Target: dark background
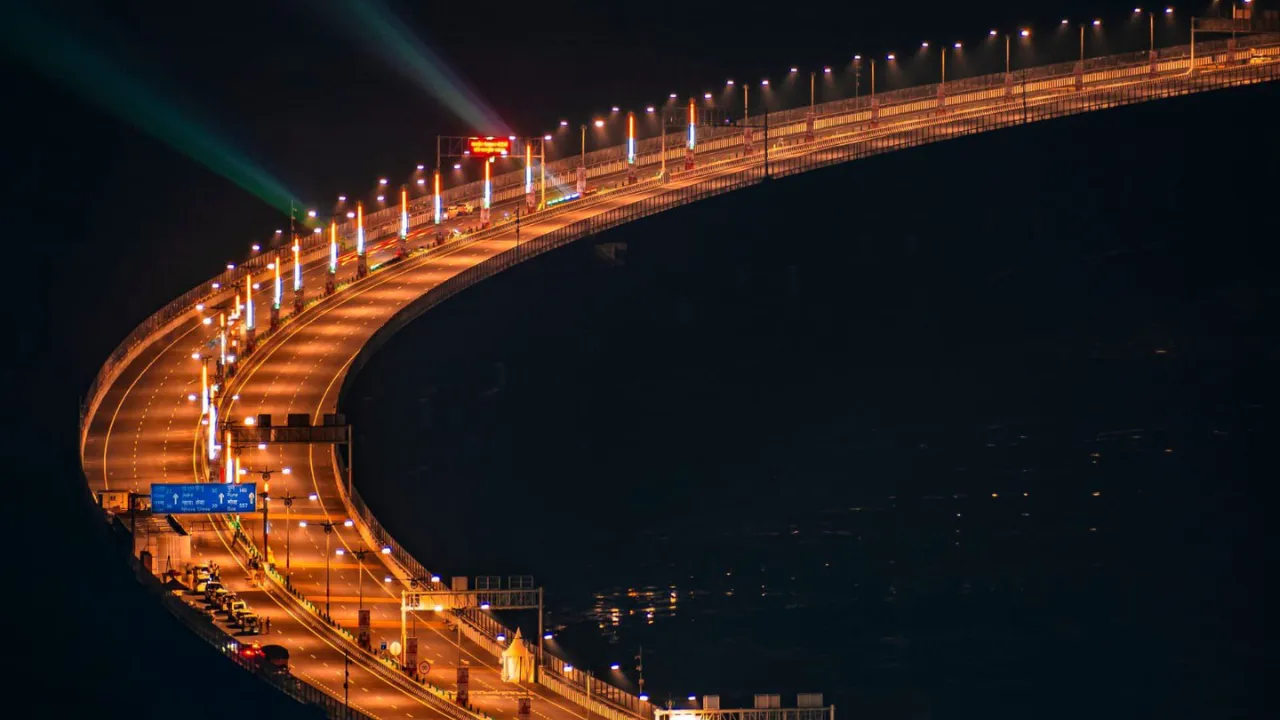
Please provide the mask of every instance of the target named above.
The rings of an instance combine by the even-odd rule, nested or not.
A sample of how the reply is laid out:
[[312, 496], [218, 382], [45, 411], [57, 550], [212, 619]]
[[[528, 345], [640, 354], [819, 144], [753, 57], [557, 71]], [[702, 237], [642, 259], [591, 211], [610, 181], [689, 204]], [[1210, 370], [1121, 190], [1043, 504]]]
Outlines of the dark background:
[[[252, 684], [216, 658], [141, 595], [109, 552], [85, 497], [73, 440], [76, 403], [104, 358], [138, 321], [284, 225], [283, 214], [209, 170], [78, 97], [16, 53], [6, 33], [0, 70], [6, 93], [4, 148], [10, 344], [5, 380], [14, 403], [7, 446], [9, 481], [20, 488], [14, 516], [30, 529], [9, 549], [10, 575], [23, 609], [14, 622], [30, 632], [13, 651], [30, 654], [33, 677], [20, 685], [53, 705], [140, 714], [227, 715], [226, 707], [206, 700], [210, 695], [243, 698]], [[993, 3], [785, 7], [757, 18], [728, 3], [686, 3], [666, 8], [617, 7], [592, 3], [482, 9], [397, 2], [399, 14], [516, 130], [532, 133], [550, 130], [561, 117], [577, 123], [615, 103], [628, 108], [722, 87], [725, 78], [780, 77], [788, 65], [846, 64], [852, 53], [906, 52], [945, 35], [978, 42], [990, 27], [1011, 28], [1030, 22], [1045, 39], [1028, 62], [1071, 58], [1073, 42], [1048, 42], [1060, 12], [1117, 19], [1115, 32], [1096, 51], [1141, 49], [1144, 33], [1128, 24], [1129, 5], [1094, 2], [1086, 10]], [[224, 3], [198, 6], [156, 2], [97, 3], [54, 0], [24, 4], [98, 46], [141, 82], [231, 140], [242, 153], [273, 173], [302, 201], [321, 205], [339, 192], [366, 193], [380, 173], [408, 173], [417, 162], [428, 162], [436, 133], [475, 133], [344, 34], [307, 2]], [[1235, 126], [1209, 121], [1187, 137], [1234, 145], [1223, 161], [1250, 167], [1248, 122], [1267, 123], [1252, 115]], [[906, 189], [884, 210], [907, 215], [927, 201]], [[267, 714], [268, 707], [238, 699], [237, 714]], [[1266, 196], [1266, 185], [1244, 183], [1256, 198]], [[1233, 191], [1224, 184], [1215, 199], [1230, 203]]]

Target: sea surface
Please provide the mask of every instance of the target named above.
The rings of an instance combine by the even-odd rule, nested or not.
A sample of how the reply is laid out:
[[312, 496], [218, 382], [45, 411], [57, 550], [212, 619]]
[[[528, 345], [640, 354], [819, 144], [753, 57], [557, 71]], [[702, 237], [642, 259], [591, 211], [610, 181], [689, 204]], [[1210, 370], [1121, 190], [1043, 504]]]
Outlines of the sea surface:
[[[1259, 714], [1265, 516], [1275, 475], [1277, 321], [1275, 169], [1280, 162], [1280, 139], [1252, 121], [1278, 106], [1275, 88], [1154, 104], [957, 141], [769, 184], [652, 218], [537, 259], [463, 293], [418, 320], [376, 353], [341, 403], [358, 431], [357, 484], [384, 524], [436, 573], [469, 577], [530, 575], [547, 588], [553, 651], [635, 690], [641, 654], [646, 691], [658, 702], [688, 707], [688, 695], [720, 694], [725, 706], [750, 706], [753, 694], [822, 692], [841, 717], [1184, 717], [1243, 717]], [[1249, 148], [1249, 160], [1204, 153], [1205, 127], [1246, 128], [1233, 141]], [[1271, 163], [1272, 179], [1259, 184], [1242, 172]], [[514, 613], [507, 618], [531, 635], [537, 619]]]

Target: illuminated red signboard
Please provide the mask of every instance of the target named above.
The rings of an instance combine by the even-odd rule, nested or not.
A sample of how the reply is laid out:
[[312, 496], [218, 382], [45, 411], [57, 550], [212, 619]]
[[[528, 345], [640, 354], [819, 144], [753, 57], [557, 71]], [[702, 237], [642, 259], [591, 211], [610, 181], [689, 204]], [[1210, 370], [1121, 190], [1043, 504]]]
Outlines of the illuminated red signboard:
[[485, 138], [473, 137], [467, 139], [467, 149], [469, 154], [474, 157], [506, 156], [511, 152], [511, 140], [507, 138], [483, 137]]

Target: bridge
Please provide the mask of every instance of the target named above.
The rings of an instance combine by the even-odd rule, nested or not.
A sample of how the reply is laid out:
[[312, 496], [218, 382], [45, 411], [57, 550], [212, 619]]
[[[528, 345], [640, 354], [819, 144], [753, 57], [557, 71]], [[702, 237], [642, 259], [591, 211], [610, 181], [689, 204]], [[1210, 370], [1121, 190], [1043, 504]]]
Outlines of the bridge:
[[[364, 217], [230, 268], [168, 304], [133, 331], [104, 364], [82, 406], [81, 449], [87, 487], [97, 494], [122, 491], [146, 495], [152, 482], [215, 482], [242, 477], [268, 484], [268, 515], [204, 515], [189, 524], [193, 560], [219, 563], [225, 583], [272, 623], [265, 641], [291, 650], [293, 679], [275, 681], [285, 693], [324, 706], [331, 716], [392, 718], [448, 717], [458, 720], [594, 717], [621, 720], [671, 714], [613, 683], [586, 675], [544, 648], [541, 636], [522, 640], [538, 665], [536, 676], [515, 684], [502, 679], [500, 655], [515, 639], [479, 602], [456, 602], [477, 595], [450, 593], [451, 585], [399, 545], [361, 498], [348, 466], [354, 449], [338, 408], [342, 388], [380, 344], [415, 318], [458, 292], [527, 259], [628, 222], [758, 183], [883, 153], [1003, 128], [1149, 101], [1280, 79], [1280, 35], [1253, 35], [1235, 43], [1201, 43], [1146, 53], [981, 77], [760, 116], [750, 148], [741, 127], [710, 132], [696, 147], [696, 162], [684, 166], [686, 148], [641, 143], [633, 164], [622, 146], [587, 156], [586, 181], [596, 192], [526, 214], [522, 172], [494, 178], [492, 223], [442, 238], [433, 213], [434, 197]], [[162, 602], [229, 657], [243, 663], [240, 642], [196, 616], [181, 598], [161, 589], [153, 574], [138, 571]], [[402, 638], [402, 617], [418, 640], [416, 664], [408, 668], [378, 650], [382, 641]], [[444, 204], [476, 198], [482, 189], [473, 184], [441, 193]], [[576, 168], [577, 158], [546, 167], [562, 184]], [[361, 643], [359, 609], [369, 610], [370, 647]], [[427, 600], [402, 610], [405, 593], [425, 594]], [[153, 552], [152, 571], [164, 571], [167, 559]], [[448, 555], [447, 539], [439, 539], [439, 553]]]

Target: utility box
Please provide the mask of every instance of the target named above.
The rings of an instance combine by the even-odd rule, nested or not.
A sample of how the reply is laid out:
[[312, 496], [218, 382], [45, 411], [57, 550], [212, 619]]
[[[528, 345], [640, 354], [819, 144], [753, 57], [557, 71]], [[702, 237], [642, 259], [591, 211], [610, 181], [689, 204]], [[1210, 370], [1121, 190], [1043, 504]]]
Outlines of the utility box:
[[112, 512], [123, 512], [129, 509], [129, 491], [113, 491], [105, 490], [98, 493], [99, 507], [105, 511]]
[[754, 697], [754, 709], [780, 709], [780, 694], [756, 694]]
[[823, 693], [797, 693], [797, 708], [819, 708], [823, 707]]

